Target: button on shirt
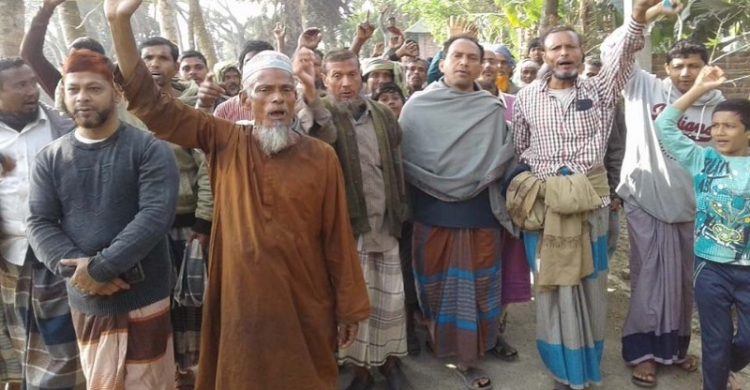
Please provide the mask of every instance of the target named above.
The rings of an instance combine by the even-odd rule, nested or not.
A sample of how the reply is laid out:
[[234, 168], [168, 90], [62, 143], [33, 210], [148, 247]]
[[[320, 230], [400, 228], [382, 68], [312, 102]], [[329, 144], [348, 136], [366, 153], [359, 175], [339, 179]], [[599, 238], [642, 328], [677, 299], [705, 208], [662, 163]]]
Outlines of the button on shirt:
[[548, 86], [551, 74], [547, 74], [540, 83], [532, 83], [519, 92], [513, 106], [513, 118], [515, 151], [520, 161], [529, 165], [536, 176], [543, 180], [560, 173], [561, 168], [566, 167], [575, 173], [585, 174], [594, 168], [602, 166], [614, 117], [615, 106], [622, 90], [632, 74], [636, 52], [642, 48], [645, 42], [643, 34], [645, 26], [631, 20], [625, 38], [617, 44], [612, 55], [607, 58], [598, 76], [586, 79], [577, 79], [570, 96], [560, 92], [559, 100]]
[[[398, 241], [390, 235], [389, 229], [385, 224], [385, 217], [387, 210], [384, 176], [379, 144], [369, 109], [354, 123], [363, 183], [353, 183], [357, 185], [362, 185], [367, 210], [368, 220], [371, 230], [363, 235], [364, 251], [369, 252], [385, 252], [393, 249], [398, 245]], [[353, 161], [356, 156], [352, 156]]]
[[0, 152], [5, 158], [14, 160], [16, 166], [12, 171], [3, 173], [0, 177], [0, 233], [3, 237], [0, 241], [0, 255], [9, 262], [16, 265], [23, 265], [28, 247], [26, 219], [29, 215], [28, 194], [31, 166], [38, 152], [53, 140], [49, 120], [43, 109], [39, 109], [39, 119], [27, 125], [19, 132], [0, 122]]

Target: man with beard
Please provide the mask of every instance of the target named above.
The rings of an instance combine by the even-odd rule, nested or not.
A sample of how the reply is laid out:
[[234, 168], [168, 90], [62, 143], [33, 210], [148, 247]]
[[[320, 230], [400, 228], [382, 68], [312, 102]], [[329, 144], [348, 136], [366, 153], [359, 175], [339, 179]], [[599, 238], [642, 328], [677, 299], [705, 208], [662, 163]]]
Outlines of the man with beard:
[[323, 63], [327, 90], [326, 105], [332, 116], [338, 135], [334, 146], [342, 165], [351, 225], [356, 238], [361, 266], [368, 287], [373, 314], [369, 319], [361, 323], [356, 342], [349, 348], [339, 351], [339, 362], [356, 365], [355, 377], [349, 386], [349, 390], [374, 388], [374, 380], [369, 371], [369, 367], [379, 367], [392, 390], [412, 389], [400, 368], [398, 357], [406, 355], [407, 351], [404, 305], [404, 290], [398, 242], [406, 215], [406, 200], [400, 151], [401, 131], [395, 115], [386, 107], [363, 96], [362, 75], [357, 55], [347, 49], [328, 52]]
[[[31, 24], [22, 41], [20, 55], [32, 69], [38, 78], [38, 83], [47, 94], [55, 102], [54, 107], [59, 111], [69, 115], [65, 106], [60, 71], [44, 55], [45, 38], [49, 23], [57, 7], [66, 0], [44, 0], [39, 10], [32, 20]], [[80, 37], [71, 42], [68, 49], [87, 49], [104, 55], [105, 51], [101, 43], [89, 37]], [[118, 105], [118, 114], [121, 120], [136, 127], [145, 128], [142, 122], [127, 111], [125, 101]]]
[[[250, 121], [253, 119], [252, 114], [252, 108], [247, 105], [249, 101], [243, 94], [245, 90], [243, 87], [240, 93], [224, 102], [217, 105], [213, 113], [214, 116], [235, 122], [242, 121]], [[241, 69], [247, 61], [262, 51], [274, 51], [273, 46], [268, 42], [256, 40], [252, 40], [245, 43], [239, 55], [238, 61], [238, 65]], [[214, 106], [214, 101], [206, 101], [202, 104], [206, 107], [210, 108]], [[203, 97], [199, 97], [199, 100], [203, 100]]]
[[[629, 259], [631, 274], [632, 297], [622, 333], [622, 352], [624, 360], [633, 367], [632, 381], [638, 385], [650, 387], [657, 385], [657, 366], [675, 365], [688, 372], [695, 372], [699, 366], [697, 357], [687, 354], [691, 339], [694, 296], [694, 226], [696, 215], [694, 180], [663, 147], [656, 137], [654, 121], [668, 105], [672, 105], [692, 87], [698, 75], [709, 60], [709, 54], [704, 44], [688, 40], [680, 40], [668, 51], [665, 66], [667, 77], [660, 79], [645, 70], [637, 69], [626, 86], [624, 92], [627, 123], [627, 141], [617, 193], [622, 199], [627, 220], [630, 249]], [[712, 142], [711, 129], [713, 109], [725, 99], [719, 89], [709, 90], [682, 113], [677, 123], [680, 130], [699, 146], [709, 146]], [[602, 44], [602, 58], [606, 61], [623, 32], [618, 30]], [[703, 374], [708, 383], [721, 383], [722, 378], [711, 378], [707, 368]]]
[[[473, 36], [459, 35], [448, 39], [443, 46], [444, 59], [439, 64], [444, 77], [410, 99], [404, 107], [401, 120], [404, 131], [404, 163], [407, 181], [412, 185], [414, 268], [421, 307], [430, 332], [430, 347], [437, 358], [454, 357], [457, 361], [457, 370], [468, 389], [491, 389], [492, 384], [488, 374], [477, 367], [478, 359], [497, 345], [501, 313], [502, 212], [499, 191], [499, 181], [513, 157], [511, 141], [504, 117], [504, 105], [499, 99], [481, 90], [476, 83], [485, 65], [483, 48]], [[513, 228], [506, 217], [506, 228]]]
[[195, 82], [197, 84], [201, 84], [205, 79], [209, 72], [209, 70], [205, 56], [200, 52], [193, 50], [189, 50], [182, 53], [178, 59], [179, 75], [182, 80], [191, 81]]
[[169, 147], [149, 133], [123, 123], [117, 118], [116, 109], [120, 96], [113, 82], [114, 65], [103, 55], [86, 50], [71, 52], [63, 67], [66, 104], [78, 127], [44, 148], [38, 155], [31, 174], [29, 208], [29, 240], [40, 261], [51, 271], [64, 277], [80, 352], [82, 369], [89, 389], [113, 389], [134, 388], [167, 389], [173, 386], [174, 355], [170, 322], [171, 271], [167, 235], [175, 208], [178, 189], [177, 167]]
[[[180, 269], [186, 245], [194, 240], [198, 240], [204, 251], [208, 251], [213, 215], [213, 199], [204, 155], [200, 150], [182, 147], [176, 144], [170, 144], [178, 167], [180, 179], [179, 195], [173, 224], [169, 234], [172, 246], [173, 264], [176, 269]], [[140, 53], [155, 82], [167, 93], [191, 107], [196, 105], [198, 86], [192, 81], [178, 81], [172, 80], [177, 73], [179, 49], [172, 42], [160, 37], [154, 37], [140, 44]], [[176, 381], [178, 387], [191, 387], [194, 383], [194, 372], [198, 363], [202, 309], [174, 304], [172, 312], [172, 324], [174, 328], [174, 339], [176, 355]], [[158, 129], [148, 127], [150, 131], [157, 133]]]
[[[522, 242], [507, 230], [503, 230], [501, 238], [503, 242], [502, 265], [502, 304], [503, 312], [500, 324], [500, 333], [498, 337], [497, 344], [491, 351], [493, 355], [504, 361], [515, 361], [518, 357], [518, 351], [504, 339], [503, 334], [507, 324], [508, 306], [513, 303], [523, 303], [531, 300], [530, 274]], [[505, 107], [504, 118], [507, 122], [512, 122], [512, 111], [516, 96], [502, 92], [497, 88], [497, 82], [503, 62], [497, 60], [503, 56], [491, 50], [484, 50], [484, 57], [480, 76], [477, 80], [480, 86], [486, 90], [490, 90], [486, 86], [491, 83], [497, 95]]]
[[[236, 389], [247, 388], [329, 390], [336, 387], [338, 370], [334, 356], [336, 341], [341, 349], [353, 342], [360, 322], [370, 314], [366, 291], [346, 210], [346, 195], [338, 161], [331, 147], [302, 133], [293, 110], [297, 99], [291, 62], [284, 54], [271, 51], [259, 53], [244, 65], [242, 74], [247, 78], [255, 123], [243, 125], [220, 119], [181, 104], [157, 88], [138, 56], [130, 20], [142, 0], [106, 0], [105, 6], [120, 67], [118, 78], [122, 83], [132, 110], [161, 137], [189, 148], [202, 148], [209, 157], [216, 199], [216, 218], [209, 258], [209, 277], [197, 383], [198, 389]], [[305, 62], [304, 83], [314, 83], [313, 65]]]
[[2, 165], [0, 184], [0, 286], [3, 290], [2, 328], [0, 332], [0, 381], [7, 383], [23, 381], [26, 389], [85, 389], [85, 380], [81, 371], [75, 335], [62, 278], [46, 269], [38, 260], [28, 241], [29, 178], [34, 157], [47, 144], [71, 131], [75, 126], [71, 120], [38, 101], [40, 93], [35, 74], [21, 58], [1, 58], [0, 63], [0, 161]]
[[428, 64], [425, 60], [415, 57], [413, 57], [406, 61], [406, 81], [409, 97], [416, 92], [423, 90], [426, 81]]
[[236, 64], [229, 62], [216, 64], [214, 75], [215, 74], [219, 81], [223, 86], [226, 96], [233, 97], [238, 95], [241, 89], [241, 73], [240, 69]]
[[[533, 83], [519, 92], [514, 107], [514, 145], [520, 162], [528, 165], [529, 171], [517, 175], [508, 188], [508, 201], [515, 224], [524, 229], [524, 239], [530, 264], [536, 275], [537, 346], [543, 361], [554, 377], [556, 389], [579, 389], [603, 381], [600, 368], [606, 322], [607, 276], [608, 264], [606, 239], [610, 199], [604, 160], [618, 97], [633, 71], [635, 53], [643, 47], [645, 25], [658, 15], [675, 13], [674, 9], [662, 8], [660, 0], [635, 0], [631, 20], [627, 21], [626, 31], [616, 44], [611, 56], [606, 59], [599, 76], [587, 79], [577, 77], [584, 55], [581, 38], [571, 27], [555, 27], [546, 32], [542, 38], [545, 62], [551, 68], [538, 83]], [[536, 198], [544, 190], [544, 197]]]
[[[330, 112], [326, 109], [319, 95], [318, 89], [314, 83], [310, 84], [304, 74], [309, 66], [315, 67], [315, 60], [317, 56], [312, 50], [302, 47], [296, 51], [293, 66], [295, 74], [300, 81], [301, 88], [297, 88], [302, 96], [298, 99], [295, 110], [299, 119], [301, 129], [307, 134], [330, 144], [336, 140], [336, 130], [332, 125]], [[198, 106], [207, 107], [213, 105], [213, 101], [223, 96], [225, 89], [221, 86], [214, 83], [211, 75], [200, 87], [198, 95], [199, 99]], [[244, 105], [247, 111], [252, 110], [251, 101], [246, 89], [250, 87], [249, 83], [253, 81], [249, 76], [243, 79], [243, 90], [239, 95], [240, 103]], [[252, 122], [248, 120], [237, 120], [238, 123]]]
[[497, 84], [500, 91], [512, 95], [516, 95], [520, 89], [520, 88], [513, 83], [511, 79], [515, 65], [515, 59], [508, 48], [502, 44], [495, 47], [494, 51], [497, 55], [496, 58], [498, 73]]
[[[620, 211], [622, 208], [622, 201], [617, 194], [616, 190], [620, 182], [622, 163], [625, 149], [626, 135], [627, 133], [624, 114], [624, 102], [619, 98], [615, 110], [615, 114], [604, 160], [607, 173], [611, 199], [608, 238], [608, 254], [610, 258], [614, 255], [619, 237], [620, 227]], [[602, 65], [601, 59], [595, 58], [586, 58], [584, 64], [584, 68], [582, 77], [590, 78], [595, 77], [600, 73]]]

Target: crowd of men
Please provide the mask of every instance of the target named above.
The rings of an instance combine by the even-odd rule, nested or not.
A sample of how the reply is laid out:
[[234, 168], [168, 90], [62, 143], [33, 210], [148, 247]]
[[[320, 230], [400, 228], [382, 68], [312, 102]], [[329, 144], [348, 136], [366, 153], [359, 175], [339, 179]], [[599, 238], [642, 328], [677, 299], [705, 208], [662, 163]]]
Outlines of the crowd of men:
[[[529, 43], [525, 58], [517, 61], [505, 45], [480, 45], [476, 27], [462, 20], [450, 21], [449, 39], [432, 59], [421, 59], [418, 43], [408, 40], [383, 9], [379, 19], [383, 41], [368, 58], [359, 53], [378, 29], [368, 20], [359, 25], [351, 47], [320, 52], [321, 29], [304, 30], [291, 58], [283, 54], [284, 27], [275, 27], [276, 46], [256, 39], [245, 44], [236, 61], [222, 61], [211, 70], [204, 55], [155, 36], [136, 43], [130, 19], [143, 0], [104, 0], [117, 65], [98, 42], [87, 37], [74, 41], [60, 70], [44, 57], [44, 37], [59, 0], [44, 0], [22, 42], [21, 57], [0, 58], [0, 289], [0, 380], [13, 389], [259, 389], [329, 390], [337, 388], [340, 367], [350, 367], [355, 375], [346, 390], [374, 390], [376, 366], [392, 390], [423, 389], [402, 367], [400, 359], [423, 351], [415, 328], [427, 327], [427, 349], [437, 358], [450, 358], [467, 389], [502, 388], [502, 380], [478, 367], [482, 358], [516, 361], [519, 353], [503, 338], [509, 305], [535, 299], [537, 348], [555, 390], [581, 389], [601, 383], [606, 319], [608, 260], [616, 248], [621, 210], [628, 221], [632, 297], [622, 336], [622, 354], [636, 386], [655, 387], [659, 367], [675, 365], [690, 373], [702, 366], [704, 390], [741, 389], [736, 374], [750, 363], [750, 101], [722, 97], [723, 70], [711, 66], [703, 43], [679, 40], [669, 52], [662, 80], [635, 65], [648, 23], [681, 10], [679, 1], [635, 0], [631, 18], [601, 44], [601, 58], [585, 57], [582, 39], [571, 27], [554, 27]], [[701, 319], [702, 359], [688, 354], [694, 301]], [[54, 109], [40, 102], [39, 86], [56, 101]], [[731, 316], [735, 306], [739, 319], [736, 331]]]

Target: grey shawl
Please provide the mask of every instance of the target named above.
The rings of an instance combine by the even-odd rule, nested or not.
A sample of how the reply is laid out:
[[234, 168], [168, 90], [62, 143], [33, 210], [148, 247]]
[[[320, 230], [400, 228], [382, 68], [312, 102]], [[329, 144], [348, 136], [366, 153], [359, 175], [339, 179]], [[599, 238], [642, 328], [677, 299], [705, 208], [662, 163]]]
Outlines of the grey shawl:
[[442, 201], [449, 202], [465, 201], [475, 197], [489, 187], [493, 212], [503, 226], [513, 233], [512, 224], [505, 208], [505, 201], [500, 192], [500, 182], [514, 159], [511, 131], [504, 119], [505, 107], [501, 101], [486, 91], [462, 92], [451, 89], [441, 80], [410, 97], [402, 111], [400, 122], [403, 131], [402, 148], [404, 171], [408, 182], [428, 194]]

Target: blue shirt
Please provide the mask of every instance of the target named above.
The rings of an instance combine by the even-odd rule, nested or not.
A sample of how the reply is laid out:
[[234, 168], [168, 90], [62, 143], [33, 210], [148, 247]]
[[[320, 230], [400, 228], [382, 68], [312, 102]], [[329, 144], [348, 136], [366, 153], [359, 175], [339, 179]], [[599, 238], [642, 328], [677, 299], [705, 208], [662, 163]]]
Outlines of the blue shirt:
[[750, 157], [735, 156], [724, 156], [712, 147], [702, 147], [697, 145], [680, 131], [677, 126], [677, 121], [683, 113], [679, 110], [669, 105], [655, 121], [657, 136], [663, 147], [671, 156], [693, 176], [697, 210], [695, 224], [695, 254], [710, 261], [737, 265], [750, 266], [750, 246], [749, 242], [750, 230]]

